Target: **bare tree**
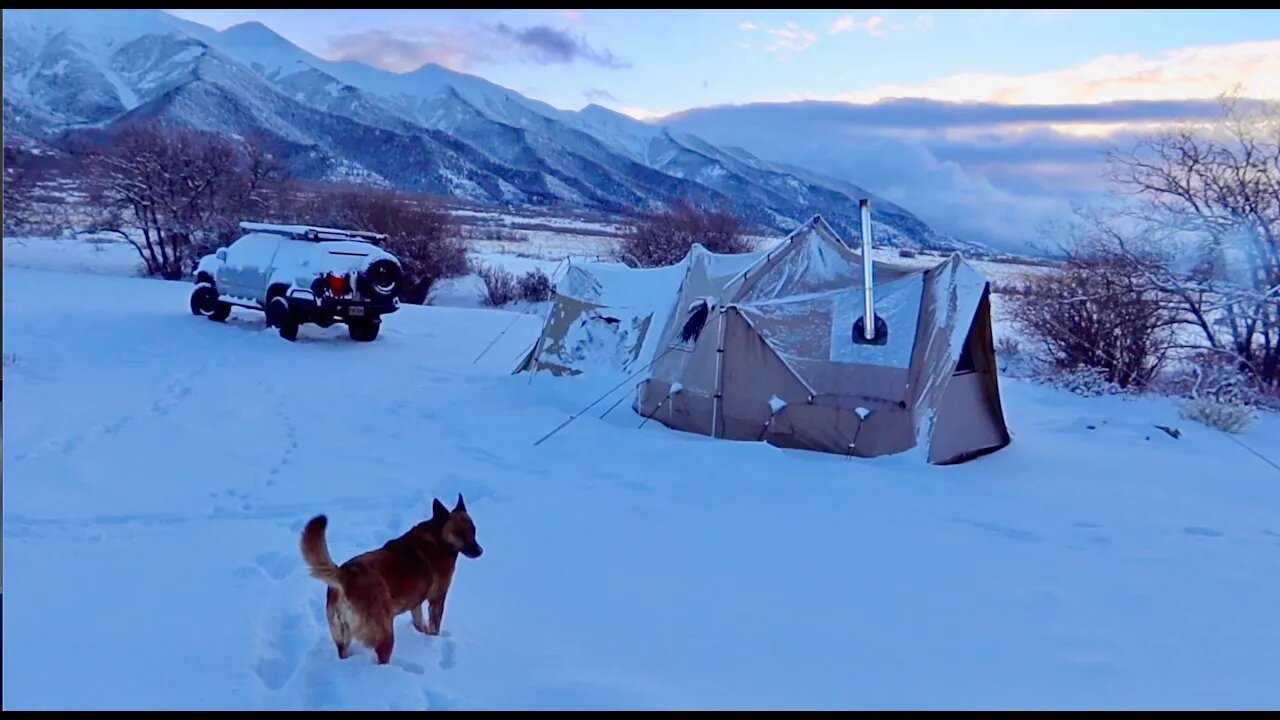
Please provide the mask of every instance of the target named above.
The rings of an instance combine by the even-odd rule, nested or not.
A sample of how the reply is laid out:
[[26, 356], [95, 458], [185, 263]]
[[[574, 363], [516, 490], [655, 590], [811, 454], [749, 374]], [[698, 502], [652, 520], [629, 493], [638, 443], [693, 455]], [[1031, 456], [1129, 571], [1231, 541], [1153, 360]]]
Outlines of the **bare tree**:
[[727, 212], [701, 210], [680, 199], [667, 211], [637, 218], [631, 224], [615, 251], [616, 258], [633, 267], [654, 267], [674, 264], [684, 258], [693, 244], [699, 243], [713, 252], [733, 254], [751, 252], [755, 244], [743, 234], [743, 229], [737, 218]]
[[1209, 128], [1183, 127], [1148, 138], [1130, 150], [1109, 154], [1110, 180], [1130, 200], [1116, 216], [1094, 224], [1109, 235], [1116, 252], [1133, 261], [1147, 285], [1162, 292], [1184, 323], [1197, 330], [1211, 349], [1228, 354], [1263, 387], [1280, 391], [1280, 110], [1274, 105], [1245, 107], [1236, 101], [1226, 100], [1221, 118]]
[[115, 232], [135, 246], [148, 274], [176, 280], [190, 271], [190, 262], [197, 252], [228, 242], [237, 234], [239, 221], [255, 214], [263, 207], [269, 186], [283, 175], [279, 163], [255, 141], [243, 148], [228, 138], [188, 129], [151, 123], [128, 128], [105, 150], [91, 152], [91, 199], [103, 212], [91, 229]]

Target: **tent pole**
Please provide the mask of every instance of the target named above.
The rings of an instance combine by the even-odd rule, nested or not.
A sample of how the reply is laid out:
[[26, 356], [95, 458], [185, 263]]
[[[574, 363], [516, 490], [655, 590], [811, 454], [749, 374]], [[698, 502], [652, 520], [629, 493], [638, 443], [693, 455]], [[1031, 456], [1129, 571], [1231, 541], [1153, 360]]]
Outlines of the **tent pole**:
[[873, 261], [872, 256], [869, 200], [864, 198], [859, 201], [861, 216], [861, 235], [862, 257], [864, 288], [864, 313], [863, 338], [869, 342], [874, 340], [876, 336], [873, 291]]
[[720, 325], [718, 333], [718, 340], [716, 360], [716, 382], [713, 400], [712, 437], [719, 438], [719, 420], [721, 412], [721, 403], [723, 387], [723, 360], [726, 325], [726, 308], [722, 306], [719, 310], [719, 317]]

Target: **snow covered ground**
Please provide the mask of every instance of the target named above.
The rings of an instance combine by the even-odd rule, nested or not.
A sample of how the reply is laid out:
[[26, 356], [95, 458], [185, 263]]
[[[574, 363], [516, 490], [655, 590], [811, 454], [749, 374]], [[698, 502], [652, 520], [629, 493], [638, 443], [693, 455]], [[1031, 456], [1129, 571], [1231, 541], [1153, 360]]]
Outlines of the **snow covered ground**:
[[5, 267], [82, 272], [133, 277], [138, 276], [143, 262], [136, 249], [127, 242], [103, 237], [96, 242], [72, 238], [26, 237], [3, 237], [3, 254]]
[[[1220, 432], [1181, 419], [1168, 399], [1083, 398], [1028, 383], [1001, 381], [1013, 445], [963, 466], [935, 468], [910, 455], [861, 460], [717, 440], [641, 423], [627, 401], [600, 417], [631, 382], [539, 447], [532, 443], [620, 380], [609, 376], [570, 379], [508, 374], [538, 333], [539, 317], [498, 310], [411, 306], [388, 318], [377, 343], [353, 344], [341, 328], [306, 327], [295, 345], [264, 328], [261, 315], [237, 310], [225, 326], [188, 314], [186, 284], [19, 267], [7, 242], [3, 287], [5, 372], [3, 708], [1271, 708], [1280, 705], [1280, 474]], [[463, 492], [486, 551], [479, 560], [460, 559], [440, 638], [427, 638], [399, 617], [392, 665], [380, 668], [366, 649], [340, 662], [327, 634], [323, 584], [308, 577], [297, 551], [298, 533], [311, 515], [329, 514], [329, 544], [338, 561], [377, 546], [428, 516], [432, 497], [449, 500]], [[1280, 461], [1280, 418], [1264, 415], [1239, 440]], [[1154, 425], [1178, 427], [1175, 440]]]

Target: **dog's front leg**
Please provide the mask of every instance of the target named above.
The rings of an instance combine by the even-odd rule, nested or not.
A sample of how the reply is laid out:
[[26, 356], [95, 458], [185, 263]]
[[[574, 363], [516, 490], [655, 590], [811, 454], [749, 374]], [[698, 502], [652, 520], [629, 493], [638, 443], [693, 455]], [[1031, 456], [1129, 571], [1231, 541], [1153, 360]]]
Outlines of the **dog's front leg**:
[[429, 635], [438, 635], [440, 632], [445, 602], [447, 595], [447, 590], [440, 594], [439, 598], [429, 598], [429, 623], [426, 632]]
[[419, 605], [412, 608], [411, 611], [412, 624], [415, 629], [425, 634], [430, 634], [429, 628], [424, 621], [422, 607], [423, 606]]

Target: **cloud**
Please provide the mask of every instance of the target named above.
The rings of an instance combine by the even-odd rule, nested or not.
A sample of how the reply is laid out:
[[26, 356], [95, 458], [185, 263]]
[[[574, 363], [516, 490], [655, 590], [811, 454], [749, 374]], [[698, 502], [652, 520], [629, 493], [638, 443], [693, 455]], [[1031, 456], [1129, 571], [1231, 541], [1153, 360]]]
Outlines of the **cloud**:
[[602, 101], [611, 101], [616, 102], [617, 98], [607, 90], [595, 88], [588, 88], [583, 93], [584, 97], [589, 101], [593, 102]]
[[934, 29], [935, 24], [935, 17], [929, 13], [923, 13], [916, 16], [914, 24], [917, 29], [926, 31]]
[[[1254, 102], [1280, 102], [1280, 40], [1181, 48], [1157, 54], [1112, 54], [1053, 71], [1022, 74], [955, 74], [922, 84], [880, 86], [831, 96], [798, 91], [788, 101], [690, 110], [660, 120], [719, 144], [742, 147], [765, 159], [795, 165], [861, 186], [910, 210], [939, 231], [1006, 249], [1025, 250], [1038, 239], [1041, 226], [1068, 218], [1073, 205], [1097, 202], [1104, 191], [1104, 150], [1133, 143], [1141, 134], [1183, 123], [1202, 123], [1220, 113], [1216, 97], [1234, 91]], [[916, 29], [932, 28], [932, 15], [916, 17]]]
[[738, 28], [743, 31], [750, 32], [756, 31], [759, 27], [756, 23], [748, 21], [747, 22], [743, 22], [738, 25]]
[[1151, 57], [1135, 53], [1104, 55], [1066, 69], [1024, 75], [973, 73], [955, 74], [922, 84], [885, 85], [824, 98], [859, 103], [873, 102], [887, 98], [917, 97], [937, 100], [991, 102], [1014, 104], [1102, 103], [1129, 100], [1206, 99], [1238, 88], [1243, 96], [1280, 99], [1280, 40], [1272, 40], [1176, 49]]
[[[1004, 249], [1023, 250], [1039, 239], [1039, 227], [1070, 216], [1072, 204], [1094, 201], [1104, 190], [1104, 149], [1129, 144], [1147, 127], [1202, 121], [1219, 114], [1219, 105], [1213, 100], [1129, 101], [1101, 104], [1022, 105], [906, 99], [864, 104], [829, 102], [764, 103], [690, 110], [660, 120], [716, 143], [742, 147], [766, 159], [798, 166], [858, 185], [910, 210], [937, 230]], [[1065, 130], [1080, 127], [1109, 127], [1106, 134], [1075, 134]]]
[[[883, 37], [886, 33], [885, 18], [881, 16], [873, 16], [864, 21], [856, 19], [853, 15], [846, 14], [839, 17], [827, 26], [827, 34], [833, 35], [856, 31], [862, 31], [873, 37]], [[896, 25], [894, 29], [902, 28]]]
[[531, 54], [539, 64], [566, 63], [582, 60], [612, 69], [621, 69], [630, 68], [629, 64], [619, 59], [606, 49], [598, 51], [590, 47], [583, 39], [574, 37], [566, 32], [544, 25], [533, 26], [524, 28], [514, 28], [503, 23], [492, 26], [498, 34], [514, 42], [517, 47], [521, 47]]
[[584, 62], [611, 69], [627, 69], [631, 65], [606, 49], [596, 50], [585, 39], [546, 25], [519, 27], [499, 23], [461, 28], [418, 27], [370, 30], [330, 38], [327, 55], [334, 60], [356, 60], [395, 72], [408, 72], [428, 63], [436, 63], [457, 70], [464, 70], [478, 64], [513, 63], [547, 64]]
[[803, 52], [817, 43], [818, 39], [817, 35], [793, 22], [787, 22], [783, 27], [773, 28], [766, 28], [765, 32], [773, 38], [763, 49], [767, 52], [778, 54], [782, 60], [791, 54]]
[[618, 112], [629, 116], [637, 120], [646, 121], [669, 117], [672, 113], [670, 109], [657, 109], [633, 106], [613, 108]]

